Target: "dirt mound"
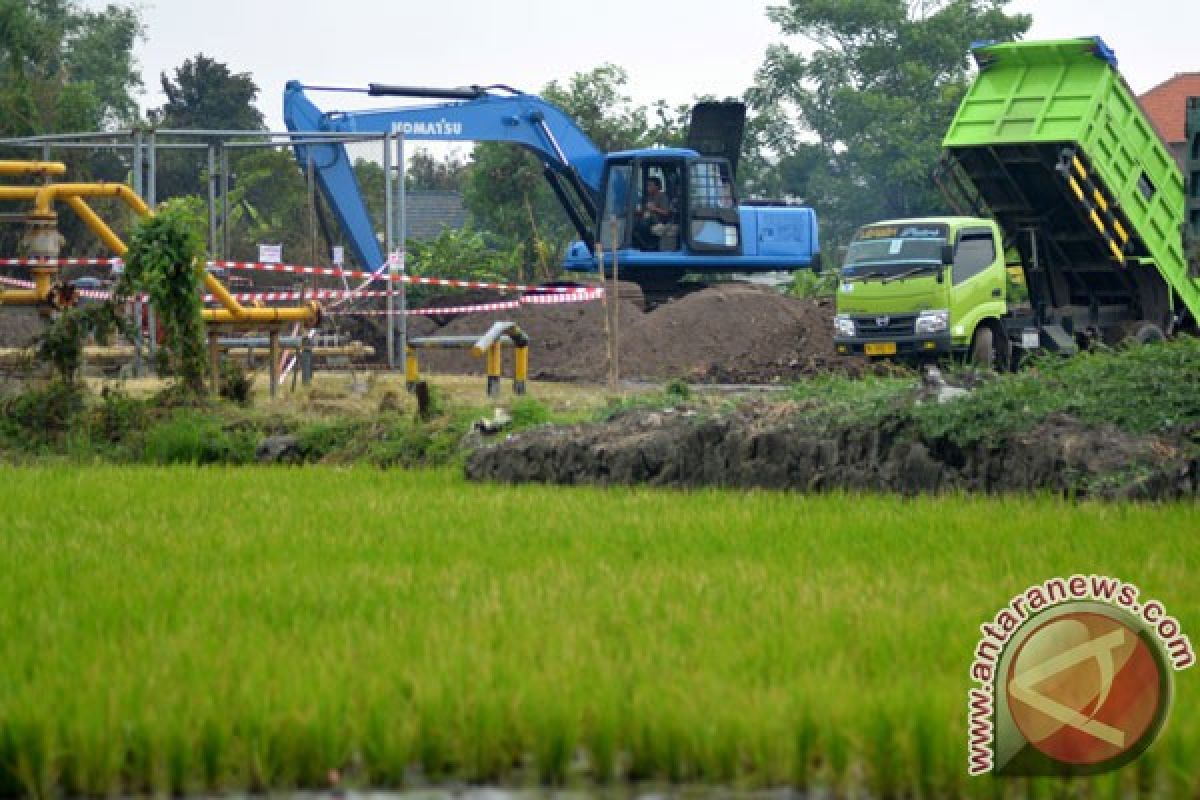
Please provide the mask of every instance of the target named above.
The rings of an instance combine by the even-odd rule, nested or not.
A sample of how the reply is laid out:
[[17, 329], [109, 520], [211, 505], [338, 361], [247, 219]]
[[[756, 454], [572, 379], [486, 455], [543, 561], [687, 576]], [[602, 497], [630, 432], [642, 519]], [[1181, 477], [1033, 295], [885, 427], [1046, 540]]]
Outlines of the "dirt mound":
[[[645, 312], [640, 290], [632, 284], [620, 292], [617, 327], [621, 378], [658, 380], [680, 378], [693, 382], [726, 383], [765, 383], [794, 380], [826, 369], [855, 369], [855, 362], [835, 356], [832, 339], [833, 302], [793, 298], [753, 284], [730, 284], [701, 289]], [[581, 304], [533, 305], [493, 313], [409, 317], [408, 329], [411, 336], [481, 334], [497, 320], [510, 320], [519, 324], [531, 338], [530, 377], [542, 380], [601, 382], [606, 379], [608, 350], [604, 304], [595, 301]], [[375, 362], [386, 362], [386, 318], [381, 316], [335, 315], [324, 326], [376, 347]], [[462, 351], [437, 350], [420, 354], [423, 371], [480, 374], [484, 364]], [[515, 299], [515, 295], [501, 296], [495, 292], [469, 291], [420, 298], [421, 307], [452, 307]], [[0, 339], [10, 346], [27, 343], [31, 329], [20, 312], [10, 310], [0, 316]], [[268, 275], [255, 277], [258, 288], [296, 284], [295, 276]], [[511, 374], [511, 353], [506, 351], [505, 374]]]
[[0, 308], [0, 347], [29, 347], [45, 329], [46, 323], [38, 314], [37, 309], [21, 307]]
[[[756, 383], [790, 380], [822, 370], [851, 366], [835, 355], [832, 340], [832, 303], [784, 296], [770, 289], [746, 284], [730, 284], [699, 290], [646, 312], [634, 297], [620, 300], [617, 321], [621, 378], [667, 379], [677, 377], [697, 382]], [[511, 311], [464, 315], [451, 319], [421, 317], [409, 321], [410, 335], [458, 335], [483, 333], [494, 320], [512, 320], [522, 327], [532, 339], [530, 369], [532, 378], [573, 381], [603, 381], [607, 374], [607, 347], [604, 304], [592, 302], [562, 305], [527, 305]], [[428, 351], [422, 354], [422, 369], [449, 372], [479, 372], [482, 365], [462, 352]], [[427, 305], [455, 305], [464, 302], [451, 295]]]
[[845, 430], [829, 435], [816, 435], [793, 422], [779, 407], [757, 406], [715, 419], [677, 410], [627, 412], [605, 423], [533, 429], [510, 437], [506, 442], [472, 452], [465, 467], [468, 479], [573, 484], [629, 484], [785, 488], [812, 491], [863, 489], [911, 493], [962, 490], [987, 492], [1048, 491], [1079, 496], [1146, 499], [1194, 497], [1200, 492], [1200, 462], [1178, 443], [1154, 436], [1136, 436], [1110, 428], [1089, 427], [1067, 416], [1053, 416], [1029, 432], [994, 446], [980, 446], [965, 452], [944, 439], [926, 439], [913, 431], [895, 426]]

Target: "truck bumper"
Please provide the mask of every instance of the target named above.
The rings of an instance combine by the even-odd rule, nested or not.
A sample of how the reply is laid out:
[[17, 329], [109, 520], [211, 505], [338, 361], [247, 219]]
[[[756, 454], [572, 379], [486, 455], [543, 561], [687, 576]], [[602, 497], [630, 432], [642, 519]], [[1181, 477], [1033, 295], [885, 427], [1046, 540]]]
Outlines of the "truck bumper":
[[[835, 337], [834, 342], [837, 353], [843, 355], [866, 355], [870, 357], [886, 357], [913, 358], [927, 355], [932, 356], [951, 354], [954, 350], [951, 334], [947, 332], [940, 334], [898, 336], [876, 339], [861, 337]], [[888, 345], [894, 345], [894, 352], [886, 352]], [[877, 352], [867, 352], [869, 344], [871, 349]]]

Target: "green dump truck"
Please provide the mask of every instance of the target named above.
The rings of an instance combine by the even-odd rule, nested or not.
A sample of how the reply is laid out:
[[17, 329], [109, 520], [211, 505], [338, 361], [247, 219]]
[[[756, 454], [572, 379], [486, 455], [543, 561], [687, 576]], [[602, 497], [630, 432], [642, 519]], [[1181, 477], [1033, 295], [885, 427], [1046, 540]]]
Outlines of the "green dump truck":
[[1195, 324], [1200, 315], [1200, 267], [1186, 258], [1187, 201], [1182, 174], [1117, 70], [1115, 56], [1098, 37], [1069, 40], [978, 45], [972, 51], [980, 71], [964, 99], [943, 142], [944, 156], [937, 179], [960, 216], [885, 221], [861, 227], [850, 245], [838, 279], [835, 343], [839, 352], [881, 357], [964, 354], [979, 364], [1004, 368], [1035, 348], [1069, 355], [1096, 342], [1153, 341]]

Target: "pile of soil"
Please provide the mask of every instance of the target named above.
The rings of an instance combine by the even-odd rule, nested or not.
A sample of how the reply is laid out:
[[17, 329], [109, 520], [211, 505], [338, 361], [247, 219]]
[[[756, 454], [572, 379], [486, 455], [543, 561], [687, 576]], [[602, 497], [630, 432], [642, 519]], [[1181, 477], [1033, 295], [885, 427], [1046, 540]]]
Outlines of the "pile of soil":
[[45, 320], [39, 316], [38, 311], [33, 308], [14, 306], [0, 309], [0, 347], [7, 348], [21, 348], [31, 346], [44, 331], [46, 326]]
[[[682, 378], [692, 382], [733, 383], [764, 383], [788, 381], [830, 369], [852, 369], [855, 363], [835, 355], [832, 339], [833, 301], [790, 298], [768, 288], [745, 284], [728, 284], [701, 289], [645, 312], [635, 289], [621, 292], [617, 316], [620, 376], [624, 379], [660, 379]], [[607, 346], [604, 303], [590, 303], [559, 305], [526, 305], [511, 311], [450, 317], [416, 317], [409, 320], [409, 336], [482, 334], [496, 320], [514, 321], [530, 336], [530, 378], [548, 380], [599, 382], [607, 378]], [[422, 371], [479, 374], [483, 364], [463, 351], [423, 351], [420, 355]], [[339, 319], [346, 331], [374, 346], [383, 355], [385, 334], [380, 318]], [[429, 300], [425, 306], [450, 306], [496, 300], [495, 294], [485, 298], [456, 294]]]
[[895, 425], [816, 434], [795, 422], [784, 406], [760, 404], [715, 418], [679, 410], [629, 411], [605, 423], [531, 429], [470, 454], [465, 468], [468, 479], [516, 483], [615, 484], [690, 487], [709, 486], [784, 488], [804, 491], [865, 490], [917, 493], [961, 490], [981, 492], [1048, 491], [1072, 495], [1127, 499], [1174, 499], [1200, 496], [1200, 461], [1185, 441], [1149, 435], [1132, 435], [1113, 428], [1089, 427], [1065, 415], [1052, 416], [1036, 427], [997, 444], [962, 450], [947, 439], [922, 437], [917, 431]]
[[[792, 381], [821, 371], [858, 369], [857, 362], [836, 356], [832, 340], [833, 301], [797, 299], [754, 284], [723, 284], [701, 289], [646, 311], [640, 289], [630, 283], [619, 290], [617, 317], [620, 378], [660, 380], [681, 378], [690, 382], [755, 384]], [[530, 375], [531, 379], [602, 383], [608, 375], [608, 348], [604, 303], [595, 301], [581, 304], [525, 305], [510, 311], [408, 318], [410, 336], [483, 334], [495, 320], [514, 321], [530, 336]], [[331, 316], [322, 328], [335, 329], [375, 347], [375, 362], [386, 362], [386, 329], [384, 316]], [[425, 350], [420, 353], [421, 371], [460, 374], [481, 374], [484, 364], [464, 351]], [[0, 345], [24, 346], [41, 327], [33, 311], [10, 309], [0, 314]], [[494, 302], [515, 297], [487, 291], [466, 291], [420, 300], [421, 307], [450, 307]], [[257, 289], [291, 287], [297, 282], [294, 275], [255, 275]], [[511, 376], [511, 350], [506, 350], [504, 372]]]

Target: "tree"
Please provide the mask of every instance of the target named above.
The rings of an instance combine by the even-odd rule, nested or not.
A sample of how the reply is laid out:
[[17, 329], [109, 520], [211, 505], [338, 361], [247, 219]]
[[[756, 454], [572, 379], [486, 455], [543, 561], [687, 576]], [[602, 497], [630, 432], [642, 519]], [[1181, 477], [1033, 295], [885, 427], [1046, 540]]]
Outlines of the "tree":
[[165, 72], [160, 75], [161, 88], [167, 99], [163, 106], [150, 113], [158, 127], [192, 129], [264, 130], [263, 114], [254, 106], [260, 90], [249, 73], [233, 73], [227, 65], [207, 57], [201, 53], [186, 61], [174, 71], [174, 79], [169, 78]]
[[141, 85], [132, 47], [143, 31], [138, 12], [132, 8], [109, 4], [103, 11], [83, 11], [73, 0], [0, 0], [0, 133], [11, 136], [113, 128], [134, 121], [138, 110], [134, 95]]
[[[138, 112], [134, 94], [141, 85], [132, 48], [143, 32], [137, 10], [111, 4], [102, 11], [83, 11], [73, 0], [0, 0], [0, 136], [24, 136], [53, 133], [106, 130], [133, 123]], [[58, 149], [50, 152], [52, 158], [66, 162], [71, 181], [123, 180], [128, 170], [128, 157], [109, 152]], [[60, 230], [69, 241], [82, 243], [75, 253], [82, 256], [100, 245], [73, 213], [60, 215]], [[14, 226], [0, 226], [0, 250], [11, 252], [21, 231]], [[26, 148], [10, 148], [0, 157], [23, 159], [42, 155]]]
[[437, 159], [424, 148], [416, 148], [408, 160], [405, 176], [405, 187], [410, 190], [440, 190], [461, 191], [463, 187], [466, 165], [455, 156], [449, 155], [440, 160]]
[[[149, 111], [150, 120], [156, 127], [169, 129], [264, 130], [263, 114], [254, 106], [259, 90], [250, 73], [235, 73], [225, 64], [199, 53], [175, 69], [172, 78], [161, 72], [160, 81], [166, 101], [160, 108]], [[205, 193], [204, 177], [206, 154], [197, 149], [160, 153], [156, 173], [157, 192], [160, 198]], [[236, 173], [239, 156], [230, 167]]]
[[[791, 0], [785, 5], [773, 7], [767, 13], [785, 34], [803, 37], [813, 48], [808, 56], [784, 44], [771, 45], [748, 98], [756, 109], [780, 113], [795, 120], [794, 129], [813, 133], [819, 149], [806, 189], [822, 216], [827, 242], [844, 241], [853, 228], [873, 219], [935, 213], [944, 207], [932, 188], [930, 175], [937, 163], [943, 135], [964, 92], [970, 73], [969, 46], [973, 40], [1013, 40], [1027, 32], [1031, 16], [1005, 13], [1009, 0], [863, 0], [851, 4], [835, 0]], [[774, 141], [784, 158], [801, 152], [799, 139]]]

